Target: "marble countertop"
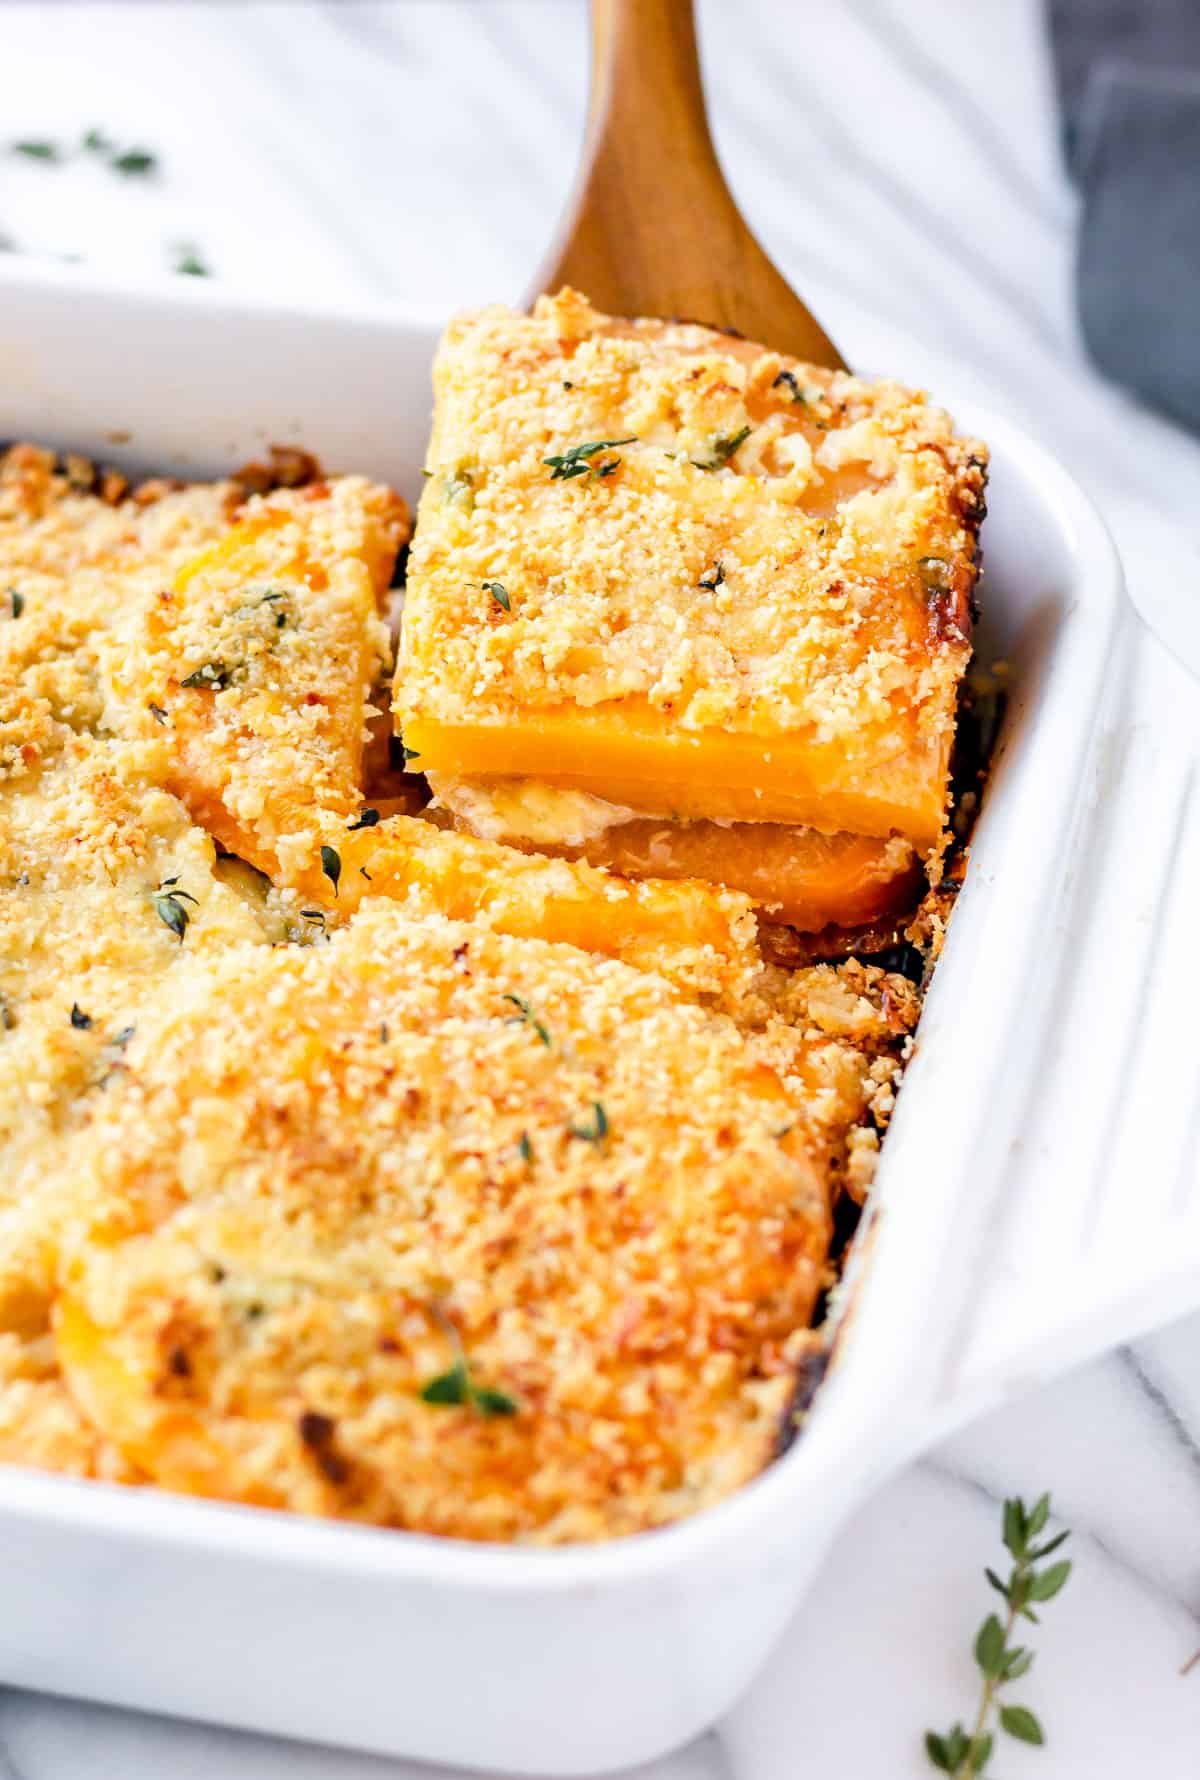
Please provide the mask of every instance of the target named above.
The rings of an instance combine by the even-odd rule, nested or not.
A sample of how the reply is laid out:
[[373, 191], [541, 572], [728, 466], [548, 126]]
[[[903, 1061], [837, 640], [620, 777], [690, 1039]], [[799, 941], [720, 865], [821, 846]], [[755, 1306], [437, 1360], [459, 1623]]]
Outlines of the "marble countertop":
[[[119, 179], [86, 154], [58, 166], [0, 157], [0, 236], [20, 251], [77, 256], [114, 270], [169, 268], [185, 243], [228, 284], [336, 303], [383, 298], [431, 313], [520, 291], [543, 252], [573, 175], [585, 88], [585, 15], [579, 0], [432, 0], [101, 4], [96, 0], [5, 0], [0, 108], [5, 135], [75, 141], [90, 126], [160, 155], [154, 177]], [[1135, 601], [1180, 655], [1198, 664], [1189, 604], [1200, 559], [1194, 516], [1200, 445], [1103, 385], [1083, 359], [1072, 308], [1073, 198], [1057, 156], [1048, 63], [1036, 0], [843, 0], [802, 9], [785, 0], [700, 0], [701, 25], [718, 144], [739, 199], [769, 250], [852, 354], [862, 316], [878, 315], [962, 366], [955, 376], [1041, 434], [1101, 503], [1124, 549]], [[902, 1779], [929, 1773], [920, 1736], [968, 1712], [975, 1694], [970, 1644], [989, 1599], [981, 1568], [997, 1561], [1000, 1498], [1049, 1490], [1074, 1539], [1075, 1575], [1038, 1634], [1038, 1664], [1022, 1691], [1047, 1724], [1048, 1750], [1006, 1746], [995, 1772], [1068, 1780], [1185, 1779], [1200, 1770], [1200, 1666], [1182, 1673], [1200, 1643], [1200, 1315], [1105, 1358], [978, 1423], [887, 1484], [848, 1522], [767, 1673], [718, 1731], [644, 1772], [648, 1780]], [[136, 1780], [168, 1772], [182, 1780], [357, 1780], [429, 1770], [9, 1692], [0, 1694], [0, 1780]]]

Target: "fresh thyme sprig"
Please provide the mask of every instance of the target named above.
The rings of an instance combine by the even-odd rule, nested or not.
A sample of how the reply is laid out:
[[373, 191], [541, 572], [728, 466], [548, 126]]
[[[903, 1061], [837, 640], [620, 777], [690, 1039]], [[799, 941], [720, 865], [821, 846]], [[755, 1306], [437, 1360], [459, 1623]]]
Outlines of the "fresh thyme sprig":
[[975, 1640], [974, 1655], [983, 1679], [979, 1706], [970, 1732], [958, 1721], [945, 1734], [926, 1733], [925, 1750], [933, 1767], [957, 1780], [966, 1780], [985, 1771], [994, 1747], [993, 1723], [1014, 1739], [1033, 1745], [1044, 1745], [1045, 1737], [1040, 1721], [1027, 1707], [998, 1699], [1001, 1688], [1027, 1674], [1034, 1661], [1033, 1651], [1010, 1642], [1019, 1619], [1039, 1623], [1033, 1606], [1053, 1599], [1065, 1585], [1073, 1566], [1063, 1559], [1040, 1570], [1035, 1567], [1063, 1544], [1070, 1534], [1065, 1530], [1041, 1544], [1035, 1543], [1050, 1517], [1050, 1495], [1044, 1493], [1030, 1509], [1018, 1498], [1005, 1500], [1003, 1512], [1003, 1541], [1015, 1563], [1006, 1583], [989, 1567], [985, 1572], [988, 1582], [1002, 1597], [1007, 1607], [1003, 1622], [993, 1613], [983, 1623]]
[[545, 457], [542, 464], [551, 469], [551, 480], [567, 480], [591, 474], [601, 477], [609, 476], [622, 461], [619, 455], [599, 460], [598, 454], [611, 451], [620, 446], [636, 442], [636, 435], [619, 439], [588, 442], [568, 447], [565, 451]]

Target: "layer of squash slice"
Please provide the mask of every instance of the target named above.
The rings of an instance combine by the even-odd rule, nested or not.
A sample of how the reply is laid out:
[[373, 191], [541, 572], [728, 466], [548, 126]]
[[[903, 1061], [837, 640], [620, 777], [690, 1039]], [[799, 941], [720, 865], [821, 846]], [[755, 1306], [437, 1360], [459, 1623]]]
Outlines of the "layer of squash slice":
[[419, 717], [406, 719], [404, 735], [415, 771], [483, 781], [500, 776], [529, 777], [665, 816], [782, 823], [883, 838], [899, 832], [920, 849], [935, 847], [942, 832], [951, 734], [922, 738], [907, 716], [892, 717], [849, 760], [843, 745], [818, 740], [809, 732], [758, 735], [686, 730], [645, 706], [635, 711], [627, 701], [619, 710], [567, 710], [533, 714], [509, 725], [447, 725]]
[[689, 877], [722, 884], [750, 895], [765, 917], [814, 933], [829, 925], [858, 926], [913, 905], [925, 879], [908, 843], [844, 833], [828, 836], [812, 828], [770, 824], [697, 822], [667, 823], [648, 818], [617, 825], [585, 843], [577, 856], [626, 877], [673, 879]]
[[441, 829], [420, 818], [394, 813], [365, 828], [361, 812], [343, 821], [322, 813], [285, 849], [279, 865], [283, 879], [333, 916], [347, 917], [367, 897], [406, 898], [416, 906], [458, 920], [478, 920], [500, 933], [566, 943], [655, 971], [697, 993], [720, 995], [759, 969], [753, 906], [748, 896], [701, 881], [626, 880], [586, 863], [523, 853], [516, 848]]

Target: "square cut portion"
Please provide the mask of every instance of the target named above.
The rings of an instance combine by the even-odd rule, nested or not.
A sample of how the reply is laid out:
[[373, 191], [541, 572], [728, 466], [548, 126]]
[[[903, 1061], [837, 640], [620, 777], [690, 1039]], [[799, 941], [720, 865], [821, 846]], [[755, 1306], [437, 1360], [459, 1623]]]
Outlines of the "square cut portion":
[[981, 443], [957, 436], [947, 414], [901, 386], [827, 371], [692, 324], [613, 320], [567, 290], [523, 316], [495, 307], [452, 323], [437, 355], [435, 420], [409, 580], [395, 710], [416, 768], [461, 778], [530, 777], [606, 797], [645, 814], [809, 824], [827, 833], [898, 834], [927, 849], [943, 830], [957, 685], [967, 662], [986, 459]]
[[687, 1001], [659, 978], [557, 946], [407, 912], [379, 899], [325, 945], [232, 955], [130, 1040], [128, 1073], [97, 1101], [88, 1140], [69, 1164], [79, 1210], [64, 1242], [55, 1323], [58, 1356], [76, 1402], [125, 1459], [170, 1489], [469, 1538], [562, 1541], [615, 1536], [666, 1523], [719, 1500], [769, 1462], [788, 1412], [831, 1237], [827, 1181], [780, 1076], [730, 1022]]

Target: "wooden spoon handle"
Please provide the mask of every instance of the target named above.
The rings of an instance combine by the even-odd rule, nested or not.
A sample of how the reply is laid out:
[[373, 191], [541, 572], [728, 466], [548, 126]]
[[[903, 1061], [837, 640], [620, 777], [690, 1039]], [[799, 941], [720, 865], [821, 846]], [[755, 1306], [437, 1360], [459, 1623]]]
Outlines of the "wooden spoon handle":
[[838, 366], [844, 361], [752, 237], [725, 183], [709, 131], [698, 56], [692, 0], [592, 0], [592, 67], [588, 127], [579, 178], [558, 243], [537, 283], [541, 291], [569, 283], [585, 292], [598, 307], [619, 315], [648, 315], [695, 320], [733, 330], [811, 361]]

